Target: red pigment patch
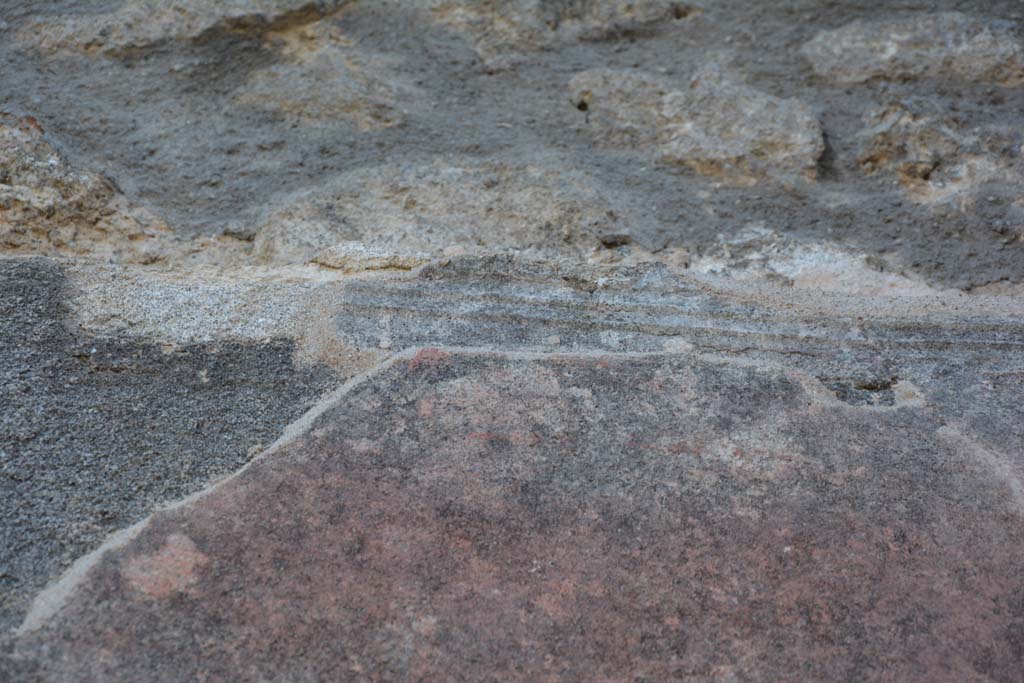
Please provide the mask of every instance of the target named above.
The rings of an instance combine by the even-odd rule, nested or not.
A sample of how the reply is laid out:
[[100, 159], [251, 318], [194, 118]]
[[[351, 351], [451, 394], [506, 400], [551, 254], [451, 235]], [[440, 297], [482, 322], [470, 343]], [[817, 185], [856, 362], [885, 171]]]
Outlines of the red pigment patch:
[[186, 590], [198, 581], [197, 571], [210, 562], [207, 556], [200, 552], [190, 538], [182, 534], [176, 533], [170, 535], [163, 546], [155, 553], [132, 558], [122, 571], [122, 575], [128, 582], [132, 590], [155, 599], [163, 599]]
[[450, 357], [450, 354], [437, 348], [424, 348], [417, 352], [409, 362], [409, 369], [415, 370], [422, 365], [435, 365], [445, 361]]
[[[95, 567], [47, 628], [25, 636], [19, 647], [37, 649], [42, 681], [352, 680], [653, 681], [684, 680], [1019, 680], [1020, 571], [1024, 536], [1018, 509], [971, 453], [935, 439], [935, 418], [924, 408], [879, 412], [826, 405], [818, 417], [804, 412], [810, 396], [783, 376], [722, 364], [657, 358], [615, 359], [612, 373], [590, 358], [524, 360], [497, 356], [424, 353], [427, 359], [446, 359], [444, 380], [400, 362], [375, 376], [321, 416], [315, 432], [262, 459], [206, 496], [166, 513]], [[588, 399], [576, 400], [554, 380], [568, 376]]]

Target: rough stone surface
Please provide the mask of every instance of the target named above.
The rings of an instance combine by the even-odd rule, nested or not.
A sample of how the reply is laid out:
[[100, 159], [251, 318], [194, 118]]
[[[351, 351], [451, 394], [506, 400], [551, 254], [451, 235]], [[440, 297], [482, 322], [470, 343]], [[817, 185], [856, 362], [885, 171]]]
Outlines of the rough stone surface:
[[895, 385], [892, 406], [849, 405], [804, 373], [694, 356], [548, 358], [450, 352], [428, 348], [406, 356], [341, 393], [289, 441], [194, 502], [156, 515], [136, 537], [97, 560], [48, 624], [25, 635], [19, 647], [45, 646], [48, 656], [28, 669], [40, 680], [219, 680], [468, 678], [477, 680], [768, 679], [775, 670], [812, 680], [1015, 680], [1020, 670], [1024, 528], [1020, 480], [997, 475], [996, 461], [1018, 478], [1023, 464], [1009, 442], [992, 451], [943, 417], [908, 379]]
[[73, 320], [68, 320], [62, 270], [46, 259], [2, 259], [0, 267], [0, 405], [0, 545], [0, 629], [17, 627], [35, 593], [109, 534], [139, 521], [157, 504], [173, 501], [238, 468], [333, 385], [339, 375], [325, 366], [296, 367], [291, 339], [175, 345], [122, 337], [97, 336], [78, 332]]
[[[176, 238], [156, 248], [160, 266], [187, 272], [198, 266], [230, 271], [260, 264], [298, 265], [326, 246], [317, 236], [374, 243], [373, 235], [348, 234], [331, 220], [301, 222], [277, 231], [286, 263], [251, 242], [264, 221], [299, 197], [380, 172], [381, 185], [412, 180], [435, 164], [468, 169], [541, 167], [552, 172], [532, 194], [598, 195], [618, 217], [606, 235], [625, 235], [630, 242], [612, 250], [533, 248], [540, 256], [603, 260], [672, 253], [664, 262], [691, 266], [730, 259], [722, 247], [739, 231], [759, 223], [783, 240], [806, 248], [858, 254], [886, 264], [887, 273], [941, 287], [986, 291], [1019, 283], [1024, 272], [1020, 175], [987, 172], [1019, 164], [1024, 90], [973, 78], [889, 80], [841, 83], [813, 76], [800, 48], [820, 33], [857, 21], [891, 25], [957, 9], [972, 21], [1016, 31], [1021, 17], [1016, 0], [993, 0], [980, 7], [942, 0], [923, 13], [912, 3], [823, 5], [817, 0], [753, 4], [731, 0], [682, 6], [656, 3], [450, 3], [386, 0], [337, 3], [160, 3], [160, 8], [133, 0], [81, 3], [47, 0], [0, 6], [5, 40], [0, 41], [0, 110], [35, 119], [74, 169], [110, 178], [130, 205], [153, 214], [145, 229], [164, 223]], [[738, 129], [719, 128], [706, 106], [688, 114], [701, 122], [699, 137], [682, 136], [681, 154], [711, 161], [700, 164], [662, 163], [618, 145], [594, 145], [596, 112], [579, 112], [566, 88], [576, 75], [596, 69], [651, 74], [686, 92], [694, 73], [710, 62], [719, 64], [731, 84], [761, 93], [752, 117], [735, 111]], [[888, 172], [865, 174], [860, 164], [875, 112], [900, 102], [919, 115], [983, 140], [985, 150], [965, 149], [966, 164], [946, 181], [957, 188], [954, 201], [919, 201]], [[546, 26], [538, 45], [510, 45], [508, 68], [495, 70], [480, 61], [472, 34], [443, 21], [442, 4], [498, 31], [506, 19]], [[809, 107], [825, 138], [821, 154], [812, 128], [795, 127], [784, 152], [750, 143], [776, 136], [780, 119], [767, 103], [793, 100]], [[135, 259], [121, 238], [111, 237], [118, 247], [90, 249], [102, 258]], [[622, 25], [588, 40], [578, 26]], [[171, 19], [130, 24], [112, 18], [148, 14]], [[389, 198], [378, 195], [366, 209], [389, 214]], [[741, 132], [746, 157], [737, 163], [732, 132]], [[701, 174], [701, 168], [738, 174], [740, 182]], [[453, 189], [451, 199], [435, 198], [450, 208], [465, 203]], [[105, 49], [128, 32], [132, 47]], [[467, 218], [478, 224], [478, 210], [467, 204]], [[789, 179], [814, 174], [814, 184]], [[489, 250], [503, 240], [481, 238]], [[763, 176], [784, 176], [783, 182], [763, 182]], [[751, 185], [747, 164], [761, 182]], [[39, 49], [46, 41], [66, 47]], [[289, 243], [312, 245], [292, 251]]]
[[30, 22], [20, 33], [22, 42], [46, 51], [72, 50], [117, 55], [158, 45], [166, 41], [197, 41], [207, 39], [212, 33], [245, 30], [273, 30], [320, 16], [330, 9], [344, 4], [344, 0], [139, 0], [123, 3], [113, 10], [72, 14], [68, 17]]
[[855, 1], [470, 0], [41, 0], [0, 5], [0, 681], [667, 680], [1019, 681], [1024, 665], [1024, 449], [1024, 74], [1020, 0]]
[[429, 258], [424, 254], [396, 254], [381, 250], [369, 248], [357, 242], [341, 242], [318, 253], [313, 257], [312, 262], [317, 265], [346, 272], [354, 272], [380, 270], [410, 270], [429, 262]]
[[871, 113], [865, 135], [870, 140], [859, 162], [865, 173], [887, 172], [894, 175], [913, 200], [930, 203], [955, 200], [970, 204], [976, 201], [979, 187], [986, 183], [998, 181], [1013, 183], [1019, 171], [1019, 161], [999, 153], [999, 136], [986, 131], [965, 129], [954, 119], [917, 113], [905, 105], [896, 104]]
[[[657, 264], [634, 269], [528, 264], [507, 256], [448, 259], [397, 277], [327, 281], [325, 292], [253, 290], [310, 308], [327, 326], [300, 331], [281, 323], [293, 339], [309, 333], [339, 340], [341, 348], [405, 352], [325, 402], [289, 430], [289, 441], [205, 497], [151, 519], [125, 549], [94, 556], [40, 596], [2, 665], [26, 680], [254, 677], [273, 681], [303, 662], [315, 680], [342, 647], [355, 674], [388, 678], [454, 674], [452, 661], [476, 661], [465, 676], [491, 671], [529, 679], [554, 666], [552, 675], [580, 679], [637, 671], [701, 677], [718, 667], [755, 675], [771, 647], [773, 667], [819, 679], [860, 675], [958, 676], [976, 666], [1000, 681], [1013, 662], [1015, 613], [986, 606], [1012, 604], [1021, 539], [1018, 378], [1024, 367], [1020, 303], [950, 298], [820, 300], [779, 288], [775, 299], [680, 278]], [[642, 648], [625, 635], [646, 624], [662, 639], [661, 627], [613, 600], [606, 613], [572, 590], [564, 605], [521, 573], [512, 558], [554, 558], [543, 574], [556, 583], [588, 556], [587, 584], [604, 596], [620, 595], [607, 582], [631, 574], [637, 582], [628, 604], [675, 604], [679, 584], [719, 586], [702, 570], [665, 560], [695, 527], [676, 518], [686, 511], [718, 558], [723, 604], [683, 601], [688, 646], [675, 654]], [[786, 530], [807, 529], [806, 567], [794, 578], [782, 569], [736, 594], [747, 560], [738, 539]], [[478, 612], [482, 577], [457, 568], [481, 559], [461, 555], [462, 522], [434, 527], [425, 509], [460, 505], [484, 548], [507, 546], [487, 579], [498, 591], [489, 609]], [[114, 299], [138, 302], [138, 313], [121, 304], [121, 333], [167, 330], [169, 312], [194, 306], [176, 295], [168, 312], [149, 322], [143, 317], [155, 302], [114, 289]], [[400, 619], [414, 603], [450, 637], [411, 649]], [[910, 642], [875, 623], [903, 623], [922, 601], [929, 605], [929, 630]], [[334, 554], [351, 532], [380, 547], [385, 565]], [[592, 525], [620, 529], [628, 516], [627, 550], [601, 554], [615, 538], [588, 540]], [[218, 635], [196, 660], [193, 646], [170, 633], [209, 633], [216, 621]], [[963, 583], [964, 566], [988, 588], [965, 613], [954, 610], [977, 586]], [[793, 591], [818, 601], [820, 624], [783, 598]], [[484, 618], [519, 624], [524, 634], [553, 629], [545, 638], [513, 639]], [[404, 520], [374, 541], [369, 509]], [[993, 635], [952, 641], [967, 613]], [[382, 611], [369, 622], [352, 618], [355, 594]], [[233, 608], [248, 604], [263, 611], [217, 612], [226, 584]], [[919, 658], [884, 658], [915, 643], [928, 644]], [[489, 518], [455, 493], [472, 484], [475, 503], [494, 510]], [[721, 636], [735, 617], [747, 624], [741, 641]], [[195, 302], [211, 299], [210, 321], [227, 315], [207, 289]], [[883, 541], [917, 545], [890, 558]], [[862, 597], [878, 595], [880, 576], [894, 593], [880, 602]], [[293, 470], [291, 453], [324, 469]], [[514, 350], [488, 353], [458, 351], [457, 345]], [[985, 665], [972, 663], [975, 646], [992, 654]], [[570, 637], [558, 624], [590, 623]], [[358, 473], [366, 465], [380, 486], [369, 486]], [[162, 642], [159, 654], [140, 643]], [[521, 491], [535, 491], [524, 508]], [[437, 342], [451, 350], [420, 349]], [[465, 629], [487, 638], [468, 640]]]
[[38, 121], [29, 116], [16, 117], [0, 112], [0, 244], [7, 251], [54, 255], [67, 254], [114, 257], [123, 262], [144, 264], [162, 260], [172, 233], [159, 219], [127, 202], [111, 180], [96, 173], [77, 169], [45, 139], [44, 132]]
[[870, 21], [856, 21], [836, 30], [822, 32], [804, 46], [803, 52], [819, 75], [842, 82], [858, 82], [873, 78], [902, 79], [933, 77], [956, 78], [993, 83], [1009, 87], [1024, 86], [1024, 43], [1014, 23], [1003, 20], [990, 20], [966, 15], [960, 12], [943, 12], [931, 14], [917, 14], [898, 19], [889, 18]]
[[267, 215], [260, 217], [254, 241], [255, 255], [265, 263], [280, 264], [307, 260], [317, 252], [340, 241], [353, 240], [386, 250], [412, 250], [441, 256], [448, 249], [528, 252], [538, 257], [572, 257], [584, 261], [596, 250], [606, 249], [600, 239], [629, 229], [625, 219], [639, 213], [613, 196], [603, 196], [590, 185], [587, 173], [539, 157], [530, 165], [488, 163], [484, 165], [469, 158], [418, 165], [373, 167], [343, 176], [328, 186], [305, 191], [283, 200]]
[[580, 73], [569, 84], [577, 109], [593, 114], [598, 136], [618, 145], [651, 147], [653, 156], [662, 162], [685, 164], [702, 174], [743, 184], [752, 183], [765, 176], [816, 179], [818, 161], [825, 149], [820, 127], [814, 115], [804, 104], [791, 100], [782, 100], [739, 83], [718, 64], [712, 63], [691, 74], [688, 85], [676, 89], [669, 81], [651, 75], [601, 70]]
[[469, 36], [476, 52], [491, 69], [508, 67], [517, 54], [549, 48], [561, 41], [582, 40], [604, 40], [632, 36], [640, 32], [652, 30], [658, 25], [689, 17], [695, 8], [674, 0], [557, 0], [553, 2], [542, 0], [490, 0], [483, 2], [460, 0], [418, 0], [418, 4], [428, 8], [434, 20]]
[[312, 125], [349, 120], [361, 131], [380, 130], [403, 122], [401, 102], [423, 97], [424, 93], [399, 75], [400, 61], [386, 54], [354, 49], [344, 33], [319, 21], [311, 25], [301, 25], [291, 30], [268, 32], [265, 42], [281, 54], [285, 60], [257, 71], [239, 87], [234, 100], [238, 105], [283, 114], [289, 122], [299, 125]]

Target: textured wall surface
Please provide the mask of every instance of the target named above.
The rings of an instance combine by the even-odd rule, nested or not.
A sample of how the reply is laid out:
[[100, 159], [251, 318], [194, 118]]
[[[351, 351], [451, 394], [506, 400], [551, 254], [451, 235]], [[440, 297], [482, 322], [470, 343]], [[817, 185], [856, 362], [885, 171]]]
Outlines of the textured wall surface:
[[475, 680], [576, 681], [1020, 681], [1024, 660], [1024, 12], [1018, 1], [631, 0], [0, 0], [0, 681], [334, 681]]

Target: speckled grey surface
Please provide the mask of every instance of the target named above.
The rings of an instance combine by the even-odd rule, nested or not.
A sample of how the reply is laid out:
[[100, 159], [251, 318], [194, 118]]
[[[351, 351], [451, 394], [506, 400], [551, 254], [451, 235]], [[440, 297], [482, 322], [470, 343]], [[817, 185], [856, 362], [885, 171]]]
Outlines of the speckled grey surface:
[[174, 347], [128, 339], [100, 338], [78, 332], [67, 319], [61, 268], [46, 259], [0, 259], [0, 404], [0, 518], [0, 625], [6, 630], [19, 624], [34, 594], [76, 559], [96, 546], [110, 533], [139, 521], [157, 504], [174, 501], [243, 465], [255, 450], [265, 446], [337, 381], [336, 372], [323, 368], [298, 369], [292, 362], [293, 343], [287, 340], [252, 343], [227, 342]]

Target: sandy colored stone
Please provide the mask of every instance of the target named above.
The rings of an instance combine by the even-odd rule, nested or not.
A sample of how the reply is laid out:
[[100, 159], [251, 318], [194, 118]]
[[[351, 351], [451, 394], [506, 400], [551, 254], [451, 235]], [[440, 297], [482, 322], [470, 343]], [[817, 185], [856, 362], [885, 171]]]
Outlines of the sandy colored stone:
[[374, 248], [441, 255], [447, 247], [457, 246], [470, 250], [503, 251], [514, 249], [539, 256], [583, 258], [601, 245], [598, 236], [616, 231], [616, 220], [610, 206], [587, 182], [585, 173], [557, 166], [480, 163], [468, 158], [424, 164], [376, 166], [335, 178], [326, 187], [309, 190], [278, 201], [261, 223], [254, 241], [256, 256], [266, 263], [304, 262], [339, 241], [356, 240]]
[[507, 67], [514, 60], [516, 54], [541, 50], [561, 41], [582, 40], [602, 40], [631, 34], [687, 17], [695, 10], [687, 4], [673, 0], [579, 0], [567, 2], [547, 2], [543, 0], [489, 0], [482, 2], [462, 0], [421, 0], [421, 4], [429, 10], [434, 20], [468, 36], [474, 48], [486, 65], [493, 68]]
[[[1024, 268], [1013, 203], [1020, 196], [1021, 178], [1003, 171], [1003, 161], [1018, 156], [1024, 115], [1013, 90], [930, 79], [836, 86], [824, 78], [810, 78], [795, 49], [814, 34], [860, 19], [881, 24], [931, 16], [932, 12], [847, 4], [824, 11], [802, 0], [752, 5], [726, 0], [695, 8], [648, 2], [453, 2], [388, 0], [311, 4], [309, 13], [298, 4], [172, 2], [156, 4], [107, 0], [87, 4], [52, 0], [42, 4], [15, 3], [0, 10], [6, 29], [0, 55], [11, 68], [4, 70], [5, 109], [34, 114], [61, 140], [83, 168], [102, 169], [131, 199], [156, 213], [188, 244], [185, 268], [199, 265], [232, 271], [240, 259], [248, 263], [255, 227], [294, 198], [380, 165], [423, 166], [451, 154], [453, 166], [520, 165], [557, 153], [560, 166], [587, 173], [587, 183], [621, 218], [594, 232], [629, 233], [634, 243], [603, 252], [546, 245], [533, 251], [598, 261], [674, 249], [701, 259], [726, 235], [753, 220], [767, 219], [769, 229], [901, 261], [932, 285], [975, 288], [1006, 278], [1019, 281]], [[657, 149], [657, 125], [639, 107], [634, 124], [615, 130], [622, 142], [596, 146], [582, 122], [599, 120], [599, 110], [577, 113], [564, 86], [580, 70], [643, 71], [671, 81], [667, 91], [687, 90], [694, 69], [711, 59], [730, 64], [729, 80], [775, 96], [801, 99], [824, 125], [828, 148], [818, 161], [786, 159], [776, 171], [776, 149], [754, 148], [749, 159], [737, 161], [730, 136], [744, 126], [715, 128], [716, 98], [686, 116], [702, 124], [697, 136], [684, 129], [674, 162], [654, 163], [609, 148], [639, 140]], [[961, 119], [958, 131], [970, 136], [976, 126], [999, 132], [996, 151], [965, 149], [964, 165], [947, 185], [975, 189], [955, 193], [956, 203], [913, 198], [914, 209], [895, 173], [862, 174], [858, 164], [867, 142], [859, 137], [866, 113], [893, 99], [930, 104], [920, 115]], [[507, 42], [509, 68], [485, 74], [473, 54], [474, 37], [434, 12], [443, 5], [491, 37], [535, 21], [540, 39]], [[303, 263], [318, 249], [346, 239], [373, 241], [332, 221], [326, 213], [288, 230], [313, 247], [285, 263]], [[91, 52], [115, 55], [117, 59], [83, 59], [79, 48], [32, 49], [66, 23], [93, 27]], [[960, 8], [1001, 26], [1016, 18], [1012, 1], [1000, 0], [981, 9]], [[438, 249], [491, 249], [498, 239], [439, 245]], [[805, 163], [827, 183], [794, 183]], [[976, 193], [986, 201], [960, 211], [960, 199]], [[753, 112], [769, 123], [779, 112], [753, 107]], [[195, 26], [176, 24], [181, 17], [208, 16]], [[936, 224], [955, 239], [933, 239]], [[104, 51], [107, 38], [115, 45], [138, 45]], [[680, 166], [698, 168], [705, 176], [680, 171]], [[754, 182], [776, 176], [782, 183]]]
[[410, 270], [426, 263], [430, 260], [428, 254], [408, 254], [394, 253], [379, 249], [370, 248], [358, 242], [342, 242], [319, 252], [310, 260], [313, 264], [350, 273], [379, 270]]
[[639, 147], [663, 163], [687, 165], [702, 174], [739, 184], [752, 184], [767, 177], [816, 179], [817, 163], [825, 148], [820, 125], [812, 111], [799, 101], [774, 97], [744, 84], [718, 64], [710, 63], [692, 74], [687, 84], [676, 84], [665, 78], [643, 73], [598, 69], [577, 74], [570, 83], [571, 95], [578, 108], [586, 113], [589, 124], [598, 138], [614, 146]]
[[396, 107], [395, 89], [385, 82], [366, 75], [345, 63], [341, 56], [326, 50], [320, 54], [311, 57], [307, 63], [276, 65], [258, 73], [239, 91], [235, 99], [239, 105], [280, 112], [303, 123], [349, 119], [362, 130], [377, 130], [398, 124], [402, 119], [402, 114]]
[[20, 40], [46, 52], [73, 51], [114, 55], [154, 46], [164, 41], [195, 41], [216, 31], [249, 30], [264, 31], [284, 27], [291, 23], [309, 21], [346, 2], [341, 0], [127, 0], [117, 10], [97, 14], [81, 13], [42, 19], [32, 23], [18, 34]]
[[896, 80], [939, 77], [986, 82], [1012, 87], [1024, 85], [1024, 45], [1014, 22], [975, 17], [959, 12], [919, 13], [852, 22], [838, 29], [821, 32], [801, 49], [817, 75], [839, 82], [858, 82], [876, 78]]
[[984, 131], [972, 130], [940, 116], [917, 113], [905, 105], [895, 104], [873, 112], [868, 118], [869, 127], [862, 133], [867, 139], [866, 147], [859, 160], [860, 167], [867, 174], [885, 173], [894, 176], [913, 200], [925, 203], [959, 200], [961, 207], [972, 203], [981, 185], [988, 181], [1015, 176], [1008, 160], [1001, 158], [986, 148]]
[[267, 45], [280, 51], [283, 60], [256, 72], [235, 92], [233, 102], [245, 107], [284, 114], [286, 118], [302, 125], [335, 123], [339, 120], [351, 121], [360, 131], [381, 130], [401, 123], [404, 118], [402, 102], [426, 96], [421, 90], [398, 75], [401, 65], [400, 60], [383, 53], [358, 48], [335, 26], [323, 22], [269, 33], [266, 38]]
[[74, 166], [47, 138], [40, 123], [31, 116], [17, 117], [0, 112], [0, 251], [56, 255], [81, 255], [135, 263], [151, 263], [162, 259], [171, 241], [171, 232], [161, 220], [126, 200], [107, 177]]

